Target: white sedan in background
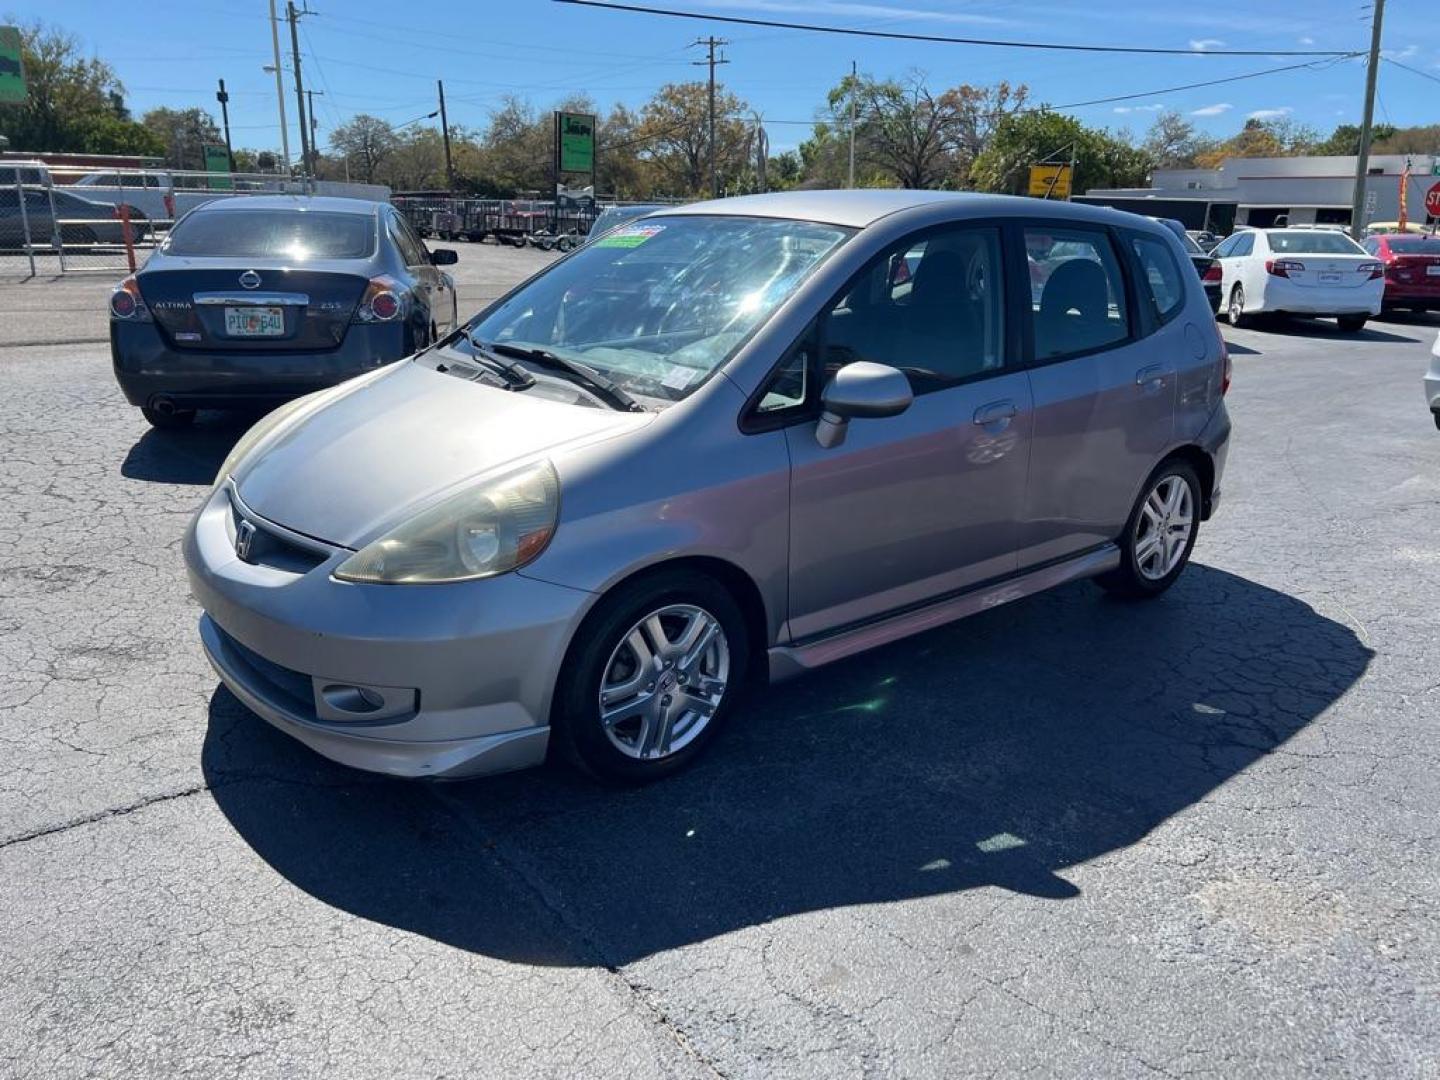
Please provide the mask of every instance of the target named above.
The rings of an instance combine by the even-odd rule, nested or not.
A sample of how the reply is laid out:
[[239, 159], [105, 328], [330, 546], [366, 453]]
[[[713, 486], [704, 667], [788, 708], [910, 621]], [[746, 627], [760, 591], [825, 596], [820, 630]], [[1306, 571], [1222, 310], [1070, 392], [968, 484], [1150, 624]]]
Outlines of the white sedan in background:
[[1369, 317], [1380, 314], [1385, 286], [1383, 264], [1365, 251], [1344, 233], [1330, 230], [1278, 228], [1274, 229], [1247, 229], [1231, 235], [1211, 252], [1222, 268], [1221, 301], [1233, 326], [1246, 326], [1259, 314], [1289, 314], [1336, 318], [1340, 329], [1351, 333], [1362, 329]]

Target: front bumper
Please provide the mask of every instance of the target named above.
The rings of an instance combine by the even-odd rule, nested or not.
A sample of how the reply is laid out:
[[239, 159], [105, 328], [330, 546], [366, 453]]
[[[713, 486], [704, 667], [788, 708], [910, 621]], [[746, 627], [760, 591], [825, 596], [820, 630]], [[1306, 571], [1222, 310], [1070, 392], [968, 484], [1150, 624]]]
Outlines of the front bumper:
[[1325, 316], [1350, 315], [1379, 315], [1382, 309], [1383, 279], [1353, 287], [1332, 287], [1300, 285], [1286, 279], [1267, 275], [1258, 309], [1267, 312]]
[[[207, 656], [224, 683], [256, 714], [328, 758], [350, 766], [402, 777], [466, 777], [538, 765], [546, 755], [550, 700], [564, 652], [593, 595], [513, 573], [482, 581], [426, 586], [358, 585], [334, 580], [332, 571], [350, 552], [334, 547], [328, 557], [313, 539], [306, 554], [291, 542], [301, 538], [233, 503], [228, 484], [214, 489], [186, 534], [184, 552], [192, 592], [205, 611], [199, 631]], [[256, 562], [241, 562], [233, 549], [237, 514], [260, 528], [267, 544]]]
[[222, 408], [253, 404], [273, 404], [331, 386], [405, 357], [413, 351], [411, 330], [402, 322], [351, 326], [339, 346], [325, 351], [280, 350], [257, 352], [176, 348], [169, 343], [155, 322], [128, 322], [112, 319], [109, 325], [114, 376], [130, 404], [143, 407], [162, 397], [188, 408]]

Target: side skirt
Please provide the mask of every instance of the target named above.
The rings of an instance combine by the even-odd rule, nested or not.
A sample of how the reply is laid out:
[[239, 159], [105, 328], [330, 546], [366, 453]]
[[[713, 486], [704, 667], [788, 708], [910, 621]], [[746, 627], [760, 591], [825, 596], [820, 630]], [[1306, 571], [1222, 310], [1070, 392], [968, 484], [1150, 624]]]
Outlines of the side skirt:
[[996, 582], [991, 582], [961, 593], [942, 597], [919, 608], [888, 616], [803, 643], [772, 647], [768, 652], [770, 681], [782, 681], [855, 654], [1047, 590], [1069, 581], [1096, 576], [1119, 566], [1120, 552], [1115, 543], [1108, 543], [1062, 562], [1054, 563]]

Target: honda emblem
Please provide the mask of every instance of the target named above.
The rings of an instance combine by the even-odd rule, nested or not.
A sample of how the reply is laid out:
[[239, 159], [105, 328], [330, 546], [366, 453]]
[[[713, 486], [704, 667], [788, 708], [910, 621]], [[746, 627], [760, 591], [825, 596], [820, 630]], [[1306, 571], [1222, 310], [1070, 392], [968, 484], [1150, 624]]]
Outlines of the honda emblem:
[[238, 524], [234, 546], [237, 557], [242, 561], [250, 562], [251, 550], [257, 529], [248, 521], [242, 519]]

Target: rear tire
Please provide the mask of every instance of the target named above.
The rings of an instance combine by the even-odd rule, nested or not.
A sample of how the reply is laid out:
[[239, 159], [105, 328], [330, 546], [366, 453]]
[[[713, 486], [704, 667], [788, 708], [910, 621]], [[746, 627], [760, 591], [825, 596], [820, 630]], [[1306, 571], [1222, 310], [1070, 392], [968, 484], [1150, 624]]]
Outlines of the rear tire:
[[1337, 317], [1337, 323], [1340, 330], [1347, 333], [1355, 333], [1363, 330], [1368, 320], [1368, 316], [1362, 315], [1343, 315]]
[[1233, 288], [1231, 292], [1228, 309], [1228, 319], [1232, 327], [1239, 328], [1245, 328], [1253, 326], [1253, 316], [1244, 313], [1244, 294], [1243, 287], [1237, 283]]
[[[709, 747], [746, 685], [751, 646], [741, 608], [729, 591], [713, 578], [686, 570], [661, 571], [624, 586], [602, 601], [577, 634], [558, 676], [552, 716], [552, 746], [571, 764], [602, 781], [635, 786], [654, 781], [686, 768]], [[643, 655], [629, 644], [638, 634]], [[607, 704], [612, 715], [608, 725], [601, 715]], [[688, 644], [684, 635], [693, 629], [697, 640]], [[658, 637], [653, 625], [660, 625], [664, 640]]]
[[[1120, 566], [1094, 579], [1104, 590], [1128, 599], [1148, 599], [1161, 595], [1178, 579], [1188, 562], [1198, 534], [1201, 505], [1200, 483], [1195, 470], [1181, 458], [1171, 458], [1161, 463], [1146, 481], [1127, 521], [1120, 540]], [[1175, 485], [1183, 485], [1183, 493]]]
[[161, 412], [148, 406], [143, 406], [141, 410], [144, 417], [152, 427], [162, 430], [172, 430], [185, 428], [191, 425], [196, 417], [196, 410], [190, 409], [183, 409], [166, 412]]

